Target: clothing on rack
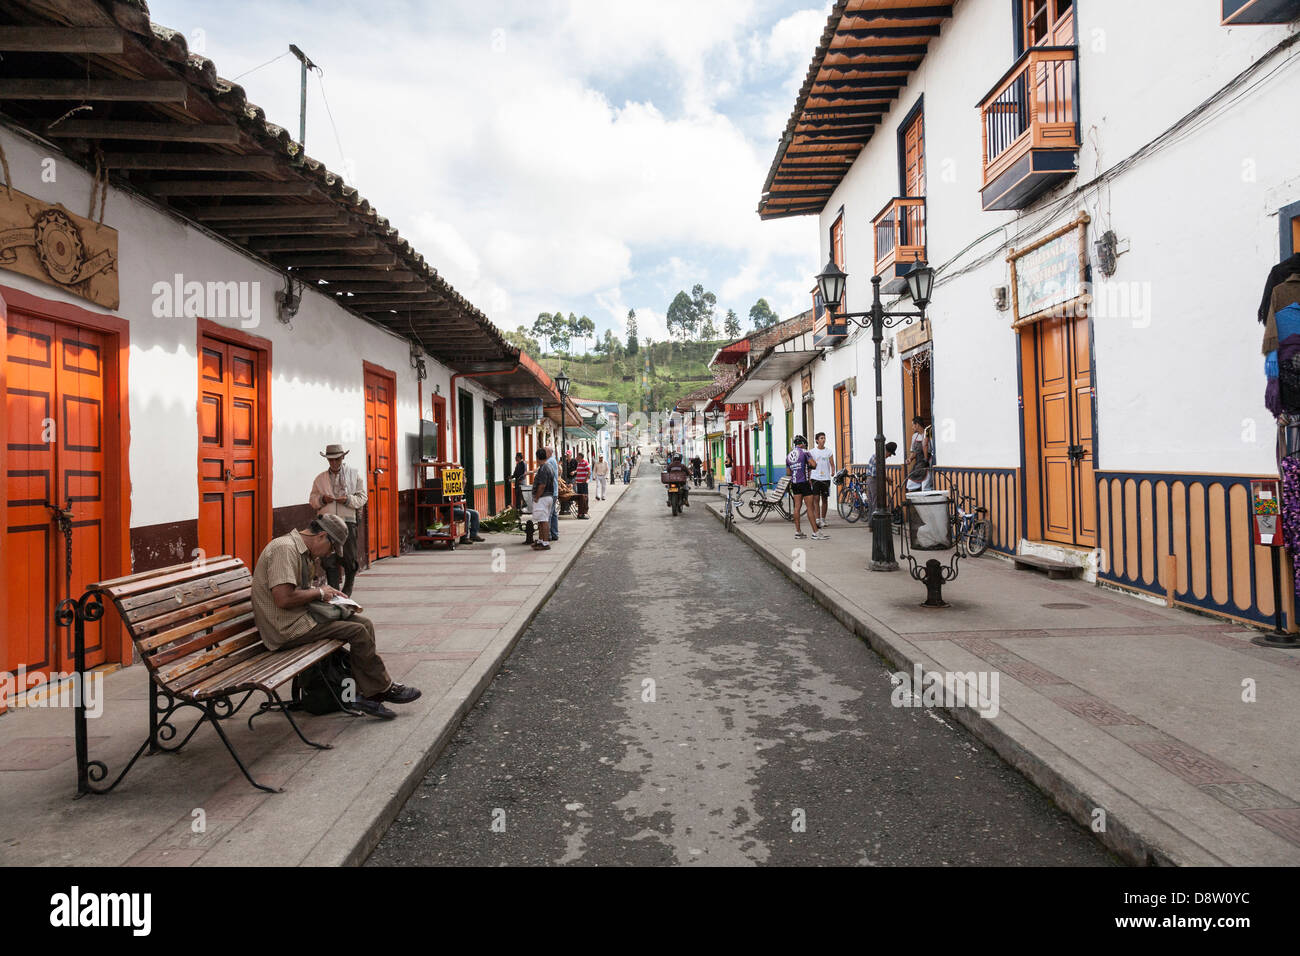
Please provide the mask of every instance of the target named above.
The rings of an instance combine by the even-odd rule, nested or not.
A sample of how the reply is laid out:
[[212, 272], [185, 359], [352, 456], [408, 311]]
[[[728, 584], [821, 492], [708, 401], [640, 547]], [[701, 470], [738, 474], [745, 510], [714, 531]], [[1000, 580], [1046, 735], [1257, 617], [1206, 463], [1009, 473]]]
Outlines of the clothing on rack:
[[1296, 253], [1278, 264], [1270, 271], [1265, 287], [1257, 315], [1260, 324], [1265, 324], [1267, 320], [1273, 291], [1276, 286], [1294, 273], [1300, 273], [1300, 253]]
[[1281, 487], [1281, 525], [1283, 541], [1291, 557], [1293, 568], [1293, 577], [1299, 600], [1300, 598], [1300, 456], [1290, 455], [1280, 461]]

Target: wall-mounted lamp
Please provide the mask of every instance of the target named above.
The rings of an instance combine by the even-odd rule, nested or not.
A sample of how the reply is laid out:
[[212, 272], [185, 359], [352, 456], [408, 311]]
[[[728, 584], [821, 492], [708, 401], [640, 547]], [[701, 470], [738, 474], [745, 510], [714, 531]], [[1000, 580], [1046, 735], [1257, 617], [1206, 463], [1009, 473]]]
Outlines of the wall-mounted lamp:
[[994, 304], [996, 310], [1005, 312], [1009, 305], [1008, 296], [1008, 287], [1004, 285], [1000, 285], [991, 287], [990, 291]]
[[286, 273], [284, 277], [285, 281], [285, 289], [275, 293], [275, 300], [278, 320], [291, 328], [291, 320], [296, 314], [301, 304], [302, 284]]
[[416, 370], [418, 380], [423, 382], [427, 377], [427, 369], [420, 348], [413, 340], [410, 345], [410, 360], [411, 368]]

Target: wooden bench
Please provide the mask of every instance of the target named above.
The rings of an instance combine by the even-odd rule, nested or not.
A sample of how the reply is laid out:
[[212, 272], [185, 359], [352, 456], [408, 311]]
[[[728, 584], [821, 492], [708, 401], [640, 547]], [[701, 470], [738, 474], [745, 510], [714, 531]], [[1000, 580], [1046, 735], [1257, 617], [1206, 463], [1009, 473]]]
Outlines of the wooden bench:
[[[319, 663], [345, 644], [340, 640], [324, 639], [276, 652], [263, 643], [253, 619], [251, 596], [252, 575], [240, 559], [223, 555], [197, 566], [181, 564], [94, 584], [87, 589], [112, 600], [150, 676], [149, 736], [114, 782], [99, 793], [113, 789], [144, 751], [178, 752], [205, 722], [210, 723], [248, 781], [261, 791], [278, 792], [254, 780], [220, 723], [236, 715], [254, 693], [263, 693], [267, 698], [249, 718], [249, 727], [258, 714], [276, 710], [285, 715], [300, 739], [316, 749], [331, 749], [305, 737], [277, 689]], [[180, 709], [188, 707], [201, 711], [201, 717], [177, 745], [168, 744], [178, 734], [171, 717]], [[107, 772], [101, 763], [99, 774], [91, 779], [101, 779]]]
[[760, 497], [757, 503], [759, 509], [755, 520], [762, 521], [770, 511], [776, 509], [788, 493], [792, 480], [788, 474], [780, 478], [777, 482]]

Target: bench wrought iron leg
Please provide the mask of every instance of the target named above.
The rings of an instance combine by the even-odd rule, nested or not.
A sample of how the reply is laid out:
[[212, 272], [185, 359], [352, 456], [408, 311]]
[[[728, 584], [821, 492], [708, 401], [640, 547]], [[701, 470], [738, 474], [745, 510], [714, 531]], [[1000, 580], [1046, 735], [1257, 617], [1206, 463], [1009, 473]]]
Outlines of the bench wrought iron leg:
[[248, 723], [251, 730], [253, 719], [261, 714], [276, 711], [283, 714], [301, 740], [310, 746], [320, 750], [333, 749], [332, 745], [316, 743], [305, 736], [293, 716], [290, 707], [292, 702], [283, 700], [275, 691], [266, 691], [268, 699], [259, 705], [259, 709], [249, 717]]
[[256, 788], [265, 792], [272, 793], [284, 792], [282, 788], [273, 788], [260, 784], [253, 778], [234, 748], [221, 725], [219, 719], [215, 716], [211, 702], [205, 706], [205, 715], [203, 719], [211, 723], [214, 729], [229, 752], [246, 779]]

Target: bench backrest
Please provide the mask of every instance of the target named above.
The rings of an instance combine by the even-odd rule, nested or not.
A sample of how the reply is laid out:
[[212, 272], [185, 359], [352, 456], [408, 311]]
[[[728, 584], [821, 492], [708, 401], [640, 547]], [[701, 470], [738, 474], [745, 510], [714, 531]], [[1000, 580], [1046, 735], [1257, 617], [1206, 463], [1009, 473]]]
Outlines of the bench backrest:
[[251, 574], [241, 560], [224, 554], [197, 567], [181, 564], [90, 585], [113, 601], [142, 659], [158, 684], [173, 692], [180, 692], [266, 650], [253, 621], [251, 598]]
[[791, 483], [791, 478], [788, 474], [781, 477], [765, 497], [769, 503], [777, 503], [784, 497]]

